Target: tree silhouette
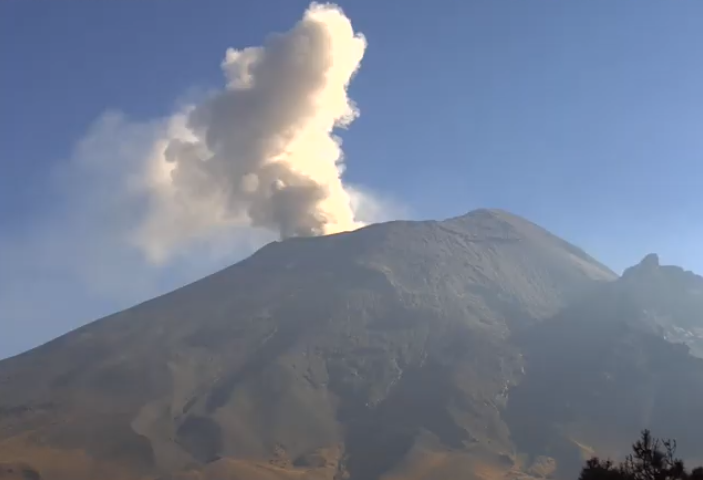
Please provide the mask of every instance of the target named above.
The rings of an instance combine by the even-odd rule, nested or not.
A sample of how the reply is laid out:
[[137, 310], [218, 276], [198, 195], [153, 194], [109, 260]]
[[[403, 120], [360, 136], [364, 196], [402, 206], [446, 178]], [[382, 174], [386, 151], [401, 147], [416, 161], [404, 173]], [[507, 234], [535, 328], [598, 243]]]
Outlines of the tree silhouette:
[[652, 437], [650, 430], [644, 430], [639, 440], [632, 446], [633, 454], [628, 455], [624, 462], [616, 464], [610, 460], [604, 460], [594, 457], [587, 461], [581, 472], [579, 480], [703, 480], [703, 467], [699, 467], [689, 472], [686, 468], [683, 461], [676, 457], [676, 442], [672, 440], [663, 440]]

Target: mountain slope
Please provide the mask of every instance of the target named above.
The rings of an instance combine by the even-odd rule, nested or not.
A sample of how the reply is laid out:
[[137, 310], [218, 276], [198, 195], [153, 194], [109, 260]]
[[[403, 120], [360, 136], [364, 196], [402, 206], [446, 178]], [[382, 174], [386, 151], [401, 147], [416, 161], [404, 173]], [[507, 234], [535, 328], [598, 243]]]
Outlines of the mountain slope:
[[527, 344], [516, 340], [519, 332], [533, 331], [578, 298], [615, 279], [614, 274], [580, 250], [523, 219], [501, 211], [482, 210], [441, 222], [390, 222], [335, 236], [293, 240], [270, 244], [245, 261], [177, 291], [86, 326], [27, 353], [0, 363], [0, 462], [24, 462], [46, 479], [139, 478], [347, 478], [354, 480], [382, 478], [454, 478], [458, 473], [493, 477], [519, 471], [539, 476], [553, 469], [545, 459], [524, 460], [512, 434], [505, 408], [509, 390], [523, 381]]
[[647, 256], [640, 264], [625, 271], [621, 281], [617, 283], [618, 294], [640, 305], [643, 324], [649, 326], [652, 331], [673, 342], [686, 344], [694, 355], [703, 358], [703, 277], [697, 275], [680, 267], [660, 265], [658, 257], [653, 254]]
[[640, 264], [627, 270], [621, 279], [600, 286], [550, 319], [518, 335], [514, 340], [526, 357], [526, 374], [518, 386], [511, 390], [505, 416], [518, 450], [535, 456], [549, 453], [560, 458], [563, 476], [575, 476], [583, 461], [583, 453], [619, 456], [629, 453], [629, 440], [637, 437], [640, 429], [649, 428], [664, 437], [678, 439], [680, 455], [698, 463], [703, 462], [703, 442], [693, 420], [703, 418], [703, 359], [694, 356], [697, 337], [683, 334], [703, 327], [703, 278], [674, 266], [660, 266], [656, 256], [650, 255]]

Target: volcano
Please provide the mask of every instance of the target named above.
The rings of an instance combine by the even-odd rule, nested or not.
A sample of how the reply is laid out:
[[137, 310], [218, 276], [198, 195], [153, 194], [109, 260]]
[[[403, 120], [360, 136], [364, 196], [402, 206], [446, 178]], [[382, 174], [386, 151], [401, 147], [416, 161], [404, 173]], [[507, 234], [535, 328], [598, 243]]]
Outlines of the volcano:
[[702, 278], [649, 258], [620, 277], [588, 254], [525, 219], [500, 210], [479, 210], [443, 221], [401, 221], [372, 225], [353, 232], [270, 243], [244, 261], [175, 291], [87, 325], [28, 352], [0, 362], [0, 479], [83, 480], [215, 480], [222, 479], [447, 480], [461, 478], [573, 478], [584, 459], [594, 454], [617, 456], [626, 452], [641, 428], [654, 427], [658, 434], [679, 438], [683, 453], [693, 460], [703, 449], [703, 439], [690, 428], [692, 420], [703, 418], [703, 361], [696, 353], [703, 330]]

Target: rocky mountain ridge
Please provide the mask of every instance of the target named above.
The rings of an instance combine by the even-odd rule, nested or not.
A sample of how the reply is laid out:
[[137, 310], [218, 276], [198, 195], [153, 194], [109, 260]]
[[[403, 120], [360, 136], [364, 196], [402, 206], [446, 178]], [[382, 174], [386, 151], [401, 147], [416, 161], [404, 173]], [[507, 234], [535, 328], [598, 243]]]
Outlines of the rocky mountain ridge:
[[[22, 355], [0, 362], [0, 464], [20, 466], [43, 480], [144, 479], [294, 479], [402, 480], [473, 478], [569, 478], [583, 457], [595, 452], [618, 453], [633, 437], [631, 429], [662, 424], [703, 452], [703, 445], [684, 430], [703, 404], [703, 366], [666, 332], [701, 324], [696, 290], [681, 289], [677, 279], [695, 286], [700, 279], [648, 260], [621, 278], [581, 250], [524, 219], [499, 210], [480, 210], [446, 221], [392, 222], [338, 235], [273, 242], [240, 263], [176, 291], [88, 325]], [[650, 310], [667, 329], [664, 333], [653, 326]], [[662, 284], [684, 301], [672, 300], [662, 293]], [[666, 392], [687, 391], [679, 400]], [[662, 294], [656, 302], [650, 288]]]

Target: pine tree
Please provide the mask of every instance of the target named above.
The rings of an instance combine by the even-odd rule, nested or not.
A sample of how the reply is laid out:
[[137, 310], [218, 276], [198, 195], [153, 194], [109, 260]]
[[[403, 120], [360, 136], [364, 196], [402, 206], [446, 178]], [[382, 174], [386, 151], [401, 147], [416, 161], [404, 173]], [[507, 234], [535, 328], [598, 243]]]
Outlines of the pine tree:
[[623, 463], [616, 464], [610, 460], [604, 460], [594, 457], [587, 461], [581, 472], [579, 480], [703, 480], [703, 467], [699, 467], [689, 472], [686, 468], [683, 461], [676, 457], [676, 442], [672, 440], [663, 440], [654, 438], [649, 430], [644, 430], [640, 438], [632, 447], [633, 453], [628, 456]]

